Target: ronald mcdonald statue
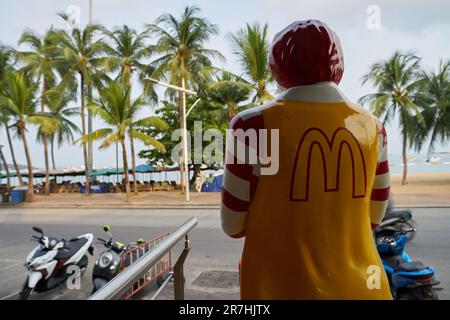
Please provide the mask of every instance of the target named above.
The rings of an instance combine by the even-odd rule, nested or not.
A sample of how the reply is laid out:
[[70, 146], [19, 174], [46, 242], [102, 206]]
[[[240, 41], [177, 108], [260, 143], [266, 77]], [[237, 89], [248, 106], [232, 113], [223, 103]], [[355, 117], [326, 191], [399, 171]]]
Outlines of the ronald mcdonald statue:
[[[387, 278], [374, 242], [372, 229], [381, 222], [386, 209], [390, 185], [386, 133], [381, 122], [365, 109], [348, 101], [338, 87], [344, 72], [343, 55], [339, 38], [326, 24], [316, 20], [294, 22], [275, 36], [271, 49], [269, 64], [273, 77], [283, 90], [274, 101], [240, 112], [231, 122], [227, 138], [227, 152], [222, 193], [221, 217], [223, 230], [230, 236], [236, 238], [246, 237], [240, 265], [240, 286], [242, 299], [392, 299]], [[267, 154], [278, 161], [275, 170], [267, 170]], [[250, 161], [252, 152], [257, 153], [257, 161]], [[245, 151], [244, 157], [239, 152], [239, 148]]]

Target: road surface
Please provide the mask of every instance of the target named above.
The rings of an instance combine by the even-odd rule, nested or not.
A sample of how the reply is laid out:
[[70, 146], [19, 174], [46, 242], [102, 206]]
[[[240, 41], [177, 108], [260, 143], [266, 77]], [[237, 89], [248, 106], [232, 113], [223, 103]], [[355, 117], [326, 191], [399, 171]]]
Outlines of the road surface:
[[[237, 288], [215, 288], [195, 285], [194, 281], [202, 271], [237, 271], [237, 265], [244, 241], [227, 238], [221, 231], [219, 213], [216, 209], [47, 209], [0, 208], [0, 299], [17, 299], [18, 293], [26, 277], [26, 271], [23, 265], [26, 256], [36, 244], [30, 240], [32, 233], [31, 226], [39, 226], [49, 235], [66, 239], [89, 232], [99, 237], [105, 237], [101, 225], [109, 224], [116, 240], [126, 243], [141, 238], [148, 239], [163, 232], [174, 230], [190, 217], [198, 217], [199, 223], [190, 236], [191, 251], [186, 262], [186, 299], [239, 299], [239, 292]], [[450, 208], [413, 209], [418, 231], [414, 241], [406, 247], [411, 256], [435, 267], [437, 271], [437, 279], [441, 282], [439, 296], [443, 299], [450, 299], [450, 216]], [[83, 277], [80, 290], [70, 290], [63, 286], [47, 293], [32, 295], [31, 299], [85, 299], [91, 293], [92, 285], [90, 276], [94, 259], [90, 256], [89, 269]], [[163, 291], [160, 299], [173, 299], [173, 293], [170, 286]], [[137, 298], [147, 299], [156, 288], [151, 287]], [[98, 243], [95, 247], [95, 258], [103, 249]], [[174, 251], [174, 257], [180, 252], [183, 242]]]

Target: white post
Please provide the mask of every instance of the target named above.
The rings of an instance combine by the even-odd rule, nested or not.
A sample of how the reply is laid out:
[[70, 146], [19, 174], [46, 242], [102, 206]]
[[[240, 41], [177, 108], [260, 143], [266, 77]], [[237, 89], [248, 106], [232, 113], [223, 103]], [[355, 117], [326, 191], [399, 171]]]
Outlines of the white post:
[[93, 5], [92, 1], [94, 0], [89, 0], [89, 25], [92, 25], [92, 9]]
[[[186, 105], [186, 92], [182, 90], [182, 101], [183, 123], [183, 127], [184, 127], [182, 131], [183, 137], [182, 136], [183, 142], [183, 150], [184, 164], [184, 168], [185, 188], [186, 202], [190, 201], [189, 175], [188, 166], [188, 149], [187, 136]], [[185, 90], [185, 81], [186, 80], [182, 79], [182, 89]]]

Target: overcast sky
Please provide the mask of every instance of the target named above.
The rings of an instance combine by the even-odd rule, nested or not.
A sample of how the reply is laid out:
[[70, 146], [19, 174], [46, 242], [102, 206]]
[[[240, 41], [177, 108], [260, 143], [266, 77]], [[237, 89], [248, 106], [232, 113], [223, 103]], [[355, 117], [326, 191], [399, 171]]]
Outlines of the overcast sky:
[[[223, 1], [201, 0], [196, 1], [170, 0], [161, 1], [135, 0], [94, 0], [94, 22], [103, 24], [109, 28], [126, 24], [142, 31], [143, 24], [152, 23], [160, 14], [169, 12], [179, 16], [186, 5], [198, 5], [202, 10], [201, 14], [220, 27], [220, 34], [212, 39], [207, 45], [222, 52], [228, 60], [221, 65], [237, 73], [241, 73], [240, 67], [232, 53], [226, 35], [239, 29], [247, 23], [260, 22], [268, 22], [270, 28], [269, 39], [273, 38], [274, 34], [295, 20], [319, 19], [327, 23], [341, 38], [345, 59], [345, 73], [340, 86], [350, 100], [355, 102], [361, 96], [373, 90], [367, 85], [361, 88], [361, 78], [373, 62], [389, 57], [395, 50], [409, 51], [413, 50], [423, 59], [422, 64], [428, 68], [436, 68], [439, 64], [440, 59], [450, 59], [450, 1], [388, 0], [383, 1], [347, 0], [330, 1], [326, 0], [231, 0]], [[89, 0], [20, 0], [3, 3], [0, 24], [0, 43], [15, 46], [22, 32], [28, 27], [42, 34], [52, 25], [56, 27], [66, 27], [55, 13], [64, 12], [73, 4], [81, 9], [81, 24], [87, 24]], [[78, 146], [66, 146], [56, 152], [57, 167], [79, 166], [82, 164], [82, 154]], [[95, 150], [94, 167], [114, 166], [115, 152], [113, 148], [105, 151]], [[401, 141], [395, 122], [387, 127], [390, 141], [389, 152], [393, 154], [401, 154]], [[35, 130], [30, 130], [30, 146], [34, 166], [43, 167], [43, 155], [42, 146], [34, 142]], [[17, 141], [16, 155], [20, 164], [24, 164], [25, 160], [22, 145]], [[380, 14], [380, 28], [369, 28], [367, 24], [374, 26], [372, 17], [378, 7]], [[0, 136], [0, 144], [6, 145], [3, 127]], [[450, 151], [448, 144], [439, 147], [437, 151]], [[99, 121], [93, 124], [98, 128], [104, 125]], [[6, 147], [5, 154], [10, 163], [10, 155]], [[149, 109], [144, 112], [148, 114], [154, 112]], [[144, 163], [143, 159], [138, 159], [138, 163]], [[138, 150], [143, 147], [139, 143]]]

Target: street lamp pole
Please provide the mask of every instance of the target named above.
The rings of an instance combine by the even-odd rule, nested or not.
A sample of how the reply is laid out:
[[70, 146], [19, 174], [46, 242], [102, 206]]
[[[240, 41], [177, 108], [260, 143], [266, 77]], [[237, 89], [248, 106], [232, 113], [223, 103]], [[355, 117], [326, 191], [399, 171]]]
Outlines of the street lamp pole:
[[[184, 173], [185, 181], [185, 190], [186, 202], [190, 202], [190, 195], [189, 176], [188, 155], [187, 132], [187, 125], [186, 116], [187, 118], [186, 109], [186, 92], [182, 90], [182, 102], [183, 124], [182, 136], [183, 142], [183, 155], [184, 169], [185, 175]], [[185, 81], [186, 80], [182, 79], [182, 89], [185, 89]]]
[[[182, 87], [180, 87], [159, 81], [151, 78], [146, 78], [150, 81], [156, 84], [178, 91], [182, 93], [182, 103], [183, 123], [181, 124], [182, 128], [182, 133], [183, 147], [182, 154], [183, 152], [184, 172], [185, 172], [184, 177], [185, 191], [186, 201], [189, 202], [190, 200], [189, 176], [188, 165], [188, 154], [187, 131], [187, 123], [186, 119], [189, 113], [192, 109], [199, 101], [198, 99], [190, 109], [188, 113], [186, 111], [186, 94], [197, 95], [197, 92], [190, 90], [185, 88], [185, 81], [186, 80], [182, 79]], [[180, 171], [182, 170], [182, 166], [180, 162]]]
[[[93, 170], [93, 143], [92, 141], [88, 141], [88, 170], [91, 171]], [[89, 0], [89, 19], [88, 24], [92, 26], [93, 20], [93, 0]], [[88, 109], [88, 133], [92, 133], [93, 127], [93, 118], [91, 113]], [[92, 93], [92, 84], [90, 84], [88, 91], [89, 89], [88, 96], [89, 96], [88, 101], [91, 97]]]

